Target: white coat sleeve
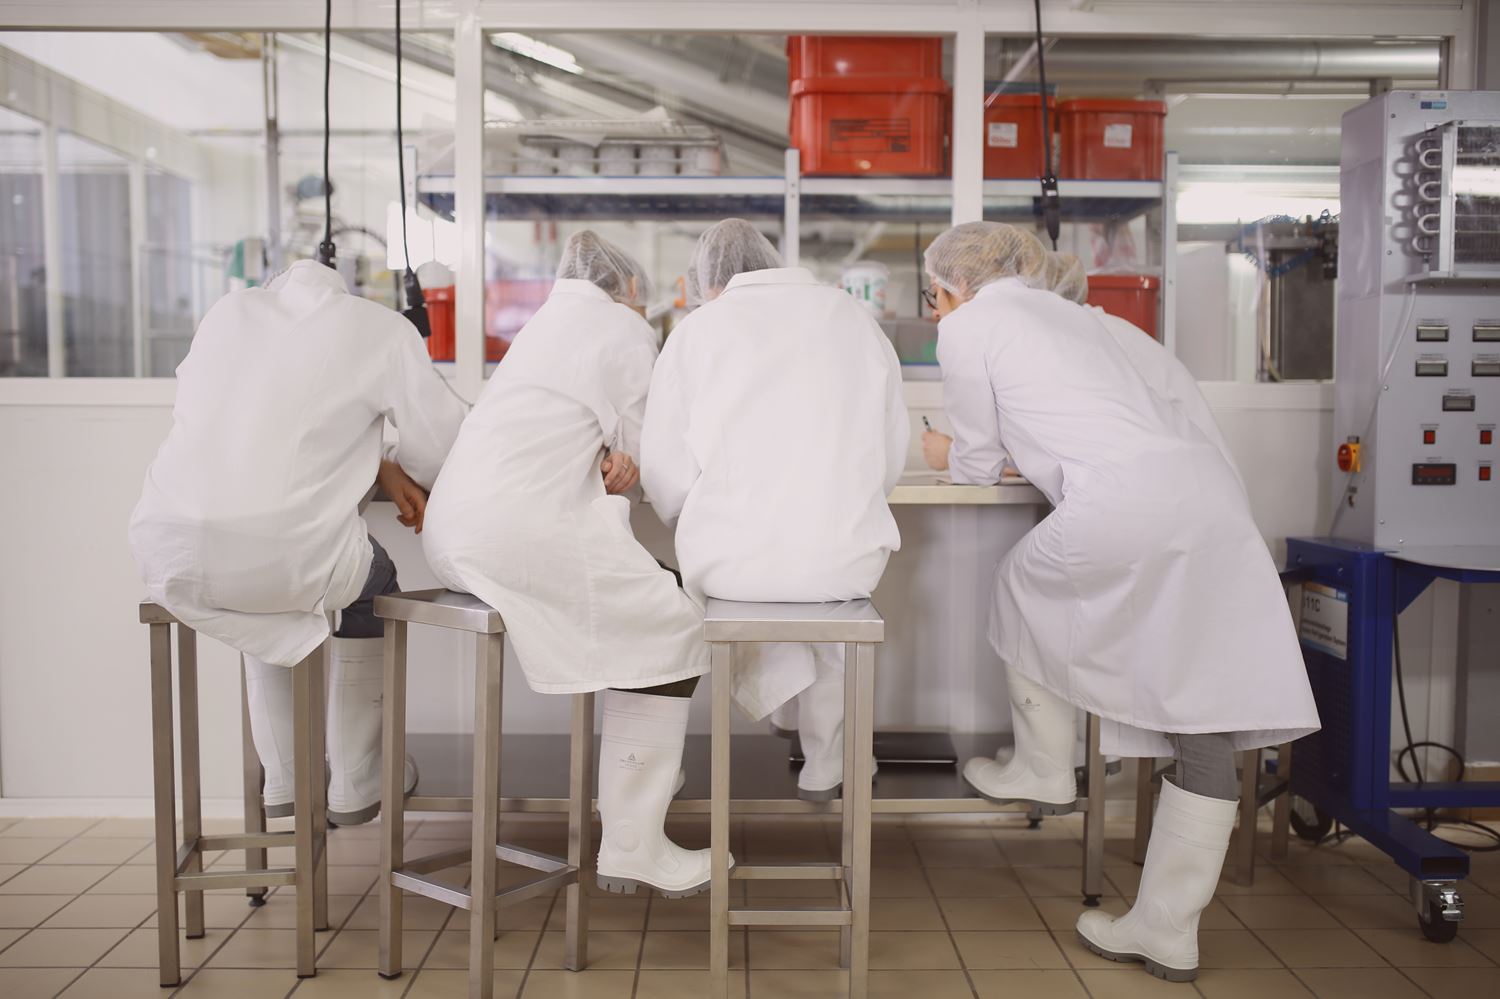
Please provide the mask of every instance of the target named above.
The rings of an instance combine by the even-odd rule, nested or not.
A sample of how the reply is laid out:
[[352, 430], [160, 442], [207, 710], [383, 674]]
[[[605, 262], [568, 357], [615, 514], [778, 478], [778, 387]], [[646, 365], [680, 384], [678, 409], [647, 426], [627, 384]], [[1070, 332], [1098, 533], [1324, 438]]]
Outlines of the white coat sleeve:
[[630, 348], [618, 356], [609, 359], [610, 369], [604, 373], [606, 397], [617, 415], [618, 422], [613, 447], [639, 462], [640, 458], [642, 425], [644, 421], [653, 368], [657, 353], [654, 345], [642, 344]]
[[642, 485], [646, 498], [664, 524], [673, 528], [701, 472], [688, 442], [688, 412], [686, 390], [682, 369], [683, 360], [680, 340], [669, 339], [656, 363], [652, 376], [641, 435], [641, 451], [640, 458]]
[[889, 340], [877, 327], [876, 331], [882, 346], [887, 371], [885, 432], [886, 438], [886, 464], [884, 484], [887, 496], [898, 485], [906, 467], [911, 431], [911, 421], [904, 399], [902, 376], [899, 358]]
[[949, 457], [949, 477], [954, 484], [991, 485], [999, 482], [1008, 457], [1001, 440], [993, 389], [981, 340], [963, 329], [946, 336], [940, 333], [938, 344], [938, 358], [943, 378], [945, 410], [954, 432]]
[[425, 489], [431, 490], [440, 469], [455, 441], [466, 410], [433, 367], [421, 338], [405, 319], [397, 318], [401, 328], [393, 331], [394, 343], [387, 372], [383, 413], [397, 429], [399, 441], [393, 458], [413, 480]]

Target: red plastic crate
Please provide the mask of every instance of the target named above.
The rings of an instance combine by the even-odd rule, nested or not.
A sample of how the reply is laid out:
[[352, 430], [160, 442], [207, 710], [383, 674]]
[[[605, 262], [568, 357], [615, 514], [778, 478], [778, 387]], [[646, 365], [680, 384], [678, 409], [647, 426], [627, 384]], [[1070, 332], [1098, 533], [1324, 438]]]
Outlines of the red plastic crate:
[[1160, 339], [1157, 321], [1160, 280], [1155, 276], [1128, 274], [1097, 274], [1088, 276], [1088, 304], [1102, 308], [1105, 312], [1126, 320], [1144, 331], [1155, 339]]
[[1164, 155], [1163, 137], [1166, 108], [1163, 102], [1115, 100], [1078, 99], [1061, 102], [1058, 106], [1061, 130], [1062, 162], [1060, 177], [1071, 179], [1111, 180], [1161, 180]]
[[[1039, 94], [999, 94], [988, 101], [985, 110], [985, 132], [984, 177], [989, 178], [1030, 178], [1042, 176], [1045, 168], [1043, 137], [1044, 131], [1041, 98]], [[1055, 137], [1058, 124], [1055, 99], [1049, 97], [1047, 105], [1049, 124]]]
[[942, 78], [942, 39], [921, 37], [861, 36], [791, 36], [787, 44], [790, 80], [794, 81], [815, 78]]
[[424, 289], [423, 294], [429, 318], [431, 333], [427, 341], [428, 352], [431, 359], [441, 361], [453, 361], [455, 357], [455, 290], [452, 285], [438, 288]]
[[876, 90], [877, 81], [805, 80], [792, 83], [791, 143], [801, 154], [802, 170], [805, 175], [869, 175], [940, 176], [947, 172], [946, 141], [950, 103], [949, 87], [941, 79], [889, 81]]

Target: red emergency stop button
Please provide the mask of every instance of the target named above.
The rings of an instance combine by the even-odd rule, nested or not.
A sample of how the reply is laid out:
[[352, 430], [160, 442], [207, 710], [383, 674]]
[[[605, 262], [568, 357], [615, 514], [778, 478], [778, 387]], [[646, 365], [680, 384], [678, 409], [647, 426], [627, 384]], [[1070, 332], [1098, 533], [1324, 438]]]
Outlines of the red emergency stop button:
[[1479, 432], [1480, 445], [1491, 445], [1493, 442], [1493, 430], [1489, 429], [1481, 429]]
[[1491, 481], [1491, 466], [1487, 465], [1481, 465], [1478, 470], [1480, 481]]
[[1336, 456], [1337, 467], [1340, 471], [1348, 473], [1358, 473], [1360, 469], [1360, 445], [1356, 439], [1339, 445]]
[[1436, 432], [1437, 431], [1429, 429], [1423, 431], [1423, 445], [1435, 445]]

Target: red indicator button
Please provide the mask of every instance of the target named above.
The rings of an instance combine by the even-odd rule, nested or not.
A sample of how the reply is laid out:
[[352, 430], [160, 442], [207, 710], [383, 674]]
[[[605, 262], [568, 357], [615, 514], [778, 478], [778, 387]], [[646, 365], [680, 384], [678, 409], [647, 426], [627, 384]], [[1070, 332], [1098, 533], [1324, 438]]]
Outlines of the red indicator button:
[[1436, 434], [1435, 430], [1423, 430], [1423, 445], [1434, 445], [1435, 443]]
[[1481, 429], [1479, 433], [1481, 445], [1491, 445], [1493, 442], [1493, 431], [1489, 429]]
[[1479, 481], [1491, 481], [1491, 466], [1485, 465], [1479, 467]]

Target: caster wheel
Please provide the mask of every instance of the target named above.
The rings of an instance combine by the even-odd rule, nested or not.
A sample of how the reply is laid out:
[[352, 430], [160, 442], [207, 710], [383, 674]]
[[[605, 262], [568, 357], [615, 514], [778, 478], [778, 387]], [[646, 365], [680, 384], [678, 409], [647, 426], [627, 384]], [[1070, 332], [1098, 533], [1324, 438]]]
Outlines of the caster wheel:
[[1430, 941], [1438, 943], [1450, 943], [1456, 938], [1459, 922], [1442, 918], [1440, 909], [1433, 902], [1428, 902], [1424, 912], [1418, 919], [1419, 926], [1425, 938]]
[[1293, 797], [1290, 826], [1299, 838], [1309, 842], [1318, 842], [1327, 836], [1333, 825], [1333, 817], [1300, 797]]

